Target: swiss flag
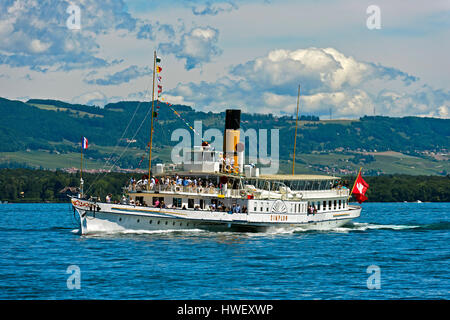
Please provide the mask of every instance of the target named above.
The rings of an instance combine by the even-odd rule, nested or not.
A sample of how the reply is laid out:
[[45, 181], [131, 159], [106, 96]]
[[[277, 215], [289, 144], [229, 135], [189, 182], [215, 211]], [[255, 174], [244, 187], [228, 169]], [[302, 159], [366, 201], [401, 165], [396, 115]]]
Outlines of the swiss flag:
[[365, 195], [366, 191], [368, 190], [369, 186], [363, 179], [361, 175], [361, 173], [359, 173], [352, 190], [352, 195], [353, 193], [356, 199], [360, 204], [368, 199]]

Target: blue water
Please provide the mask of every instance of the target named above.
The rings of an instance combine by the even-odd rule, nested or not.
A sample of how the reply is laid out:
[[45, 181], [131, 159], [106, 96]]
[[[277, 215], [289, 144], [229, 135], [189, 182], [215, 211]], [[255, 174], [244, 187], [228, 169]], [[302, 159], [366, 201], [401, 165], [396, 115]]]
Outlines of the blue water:
[[[259, 234], [197, 231], [81, 236], [76, 233], [78, 225], [68, 204], [0, 204], [0, 299], [450, 299], [450, 203], [363, 203], [362, 215], [353, 226], [338, 228], [328, 232], [301, 231]], [[67, 267], [77, 265], [80, 271], [80, 289], [69, 289]], [[368, 289], [367, 278], [375, 275], [366, 271], [371, 264], [379, 267], [379, 289]]]

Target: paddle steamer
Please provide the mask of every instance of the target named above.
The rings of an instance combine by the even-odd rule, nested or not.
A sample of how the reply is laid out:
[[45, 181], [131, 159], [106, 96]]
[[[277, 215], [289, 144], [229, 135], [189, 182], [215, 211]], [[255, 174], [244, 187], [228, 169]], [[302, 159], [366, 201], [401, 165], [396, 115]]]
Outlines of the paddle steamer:
[[[227, 110], [226, 114], [223, 151], [216, 151], [206, 143], [183, 152], [184, 160], [180, 165], [170, 165], [158, 164], [151, 170], [151, 150], [153, 127], [153, 98], [152, 103], [152, 120], [150, 140], [149, 174], [138, 181], [131, 181], [124, 189], [124, 195], [120, 204], [93, 198], [88, 198], [82, 193], [77, 197], [71, 197], [73, 209], [79, 215], [82, 234], [104, 232], [205, 229], [210, 230], [264, 231], [280, 228], [300, 228], [325, 230], [341, 226], [358, 217], [361, 211], [361, 206], [349, 205], [349, 189], [340, 186], [338, 177], [321, 175], [265, 175], [259, 173], [259, 168], [249, 164], [244, 165], [244, 151], [240, 145], [240, 110]], [[154, 66], [156, 68], [156, 52]]]
[[101, 232], [156, 230], [200, 229], [219, 230], [264, 231], [275, 228], [300, 228], [325, 230], [341, 226], [360, 215], [361, 207], [348, 204], [349, 189], [340, 186], [338, 177], [321, 175], [259, 175], [259, 168], [242, 164], [243, 155], [236, 151], [239, 138], [239, 110], [227, 110], [224, 146], [224, 150], [234, 150], [229, 157], [230, 152], [221, 152], [213, 150], [209, 145], [198, 146], [191, 150], [184, 150], [184, 160], [181, 166], [157, 164], [153, 169], [155, 173], [138, 181], [131, 181], [124, 189], [124, 196], [121, 203], [101, 202], [96, 199], [71, 198], [72, 204], [80, 218], [82, 234]]

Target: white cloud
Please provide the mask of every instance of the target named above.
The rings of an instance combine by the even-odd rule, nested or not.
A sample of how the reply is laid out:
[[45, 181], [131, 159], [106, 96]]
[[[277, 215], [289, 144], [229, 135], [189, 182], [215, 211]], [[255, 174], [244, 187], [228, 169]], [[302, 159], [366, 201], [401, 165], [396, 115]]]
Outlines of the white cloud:
[[308, 48], [296, 50], [274, 50], [263, 56], [231, 68], [228, 76], [220, 78], [215, 82], [183, 83], [168, 93], [181, 96], [186, 100], [195, 102], [195, 107], [206, 110], [213, 110], [223, 106], [239, 107], [248, 112], [261, 112], [278, 114], [295, 113], [298, 85], [301, 84], [301, 112], [322, 116], [328, 115], [331, 107], [334, 117], [356, 117], [373, 114], [374, 107], [378, 114], [397, 116], [426, 114], [430, 112], [437, 116], [446, 117], [450, 100], [450, 91], [436, 90], [422, 83], [416, 78], [397, 69], [358, 60], [344, 54], [333, 48]]
[[210, 62], [213, 57], [220, 55], [222, 51], [218, 48], [216, 44], [218, 40], [219, 31], [211, 27], [196, 27], [187, 32], [183, 33], [178, 43], [169, 42], [160, 44], [159, 48], [162, 53], [173, 53], [177, 58], [186, 60], [185, 67], [188, 71], [189, 70], [201, 65], [206, 62]]
[[98, 91], [91, 91], [93, 92], [89, 92], [83, 93], [83, 94], [72, 99], [72, 103], [80, 104], [89, 105], [103, 106], [109, 102], [109, 100], [106, 95], [102, 92]]
[[71, 30], [65, 25], [69, 15], [66, 11], [71, 3], [70, 1], [51, 0], [47, 1], [25, 0], [11, 0], [0, 2], [0, 64], [6, 64], [13, 67], [27, 66], [34, 70], [41, 71], [46, 71], [50, 68], [54, 70], [68, 70], [81, 68], [102, 67], [110, 65], [108, 61], [99, 55], [99, 46], [97, 42], [97, 35], [123, 30], [127, 32], [134, 32], [138, 21], [129, 14], [122, 0], [108, 0], [102, 1], [86, 0], [74, 3], [79, 5], [81, 13], [81, 30]]
[[192, 13], [195, 15], [200, 15], [198, 16], [206, 15], [210, 15], [214, 16], [221, 13], [226, 12], [230, 12], [234, 10], [238, 9], [238, 7], [235, 3], [231, 2], [209, 3], [209, 2], [205, 4], [202, 4], [192, 7]]
[[32, 52], [37, 53], [41, 53], [47, 51], [51, 45], [51, 43], [46, 43], [42, 42], [38, 39], [35, 39], [31, 41], [31, 43], [30, 47]]

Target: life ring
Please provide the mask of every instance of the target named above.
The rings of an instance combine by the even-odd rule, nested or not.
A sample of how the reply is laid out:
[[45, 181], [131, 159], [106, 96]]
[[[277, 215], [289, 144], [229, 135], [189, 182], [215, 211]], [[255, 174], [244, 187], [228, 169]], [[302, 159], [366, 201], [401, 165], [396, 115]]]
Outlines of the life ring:
[[175, 192], [180, 192], [181, 191], [181, 187], [180, 186], [176, 186], [175, 188]]
[[245, 197], [246, 193], [246, 191], [245, 190], [241, 190], [240, 193], [241, 197]]
[[230, 164], [226, 164], [225, 166], [225, 170], [227, 171], [231, 171], [232, 167]]
[[202, 187], [198, 187], [197, 191], [198, 189], [198, 193], [202, 193], [203, 192], [203, 188]]

